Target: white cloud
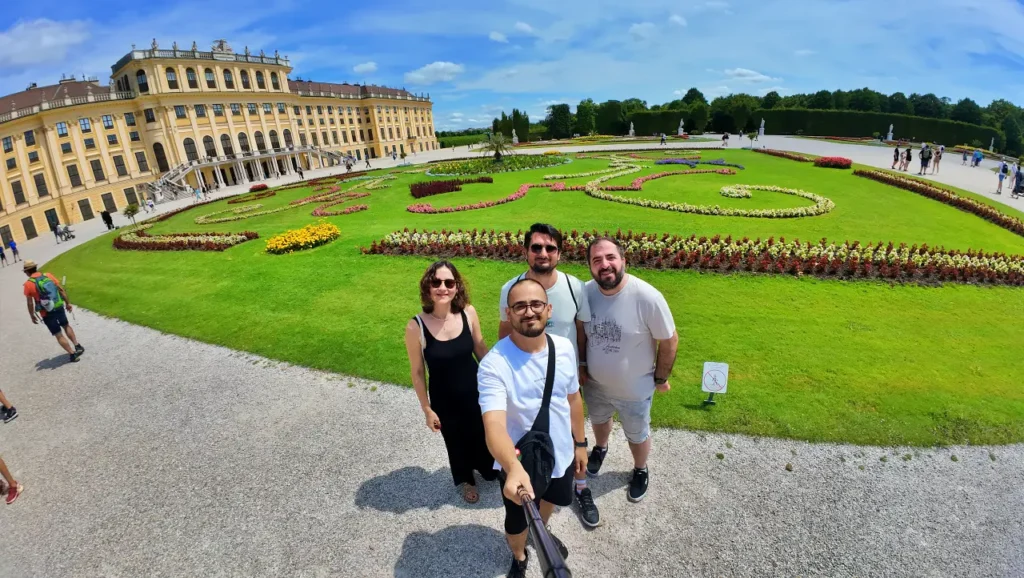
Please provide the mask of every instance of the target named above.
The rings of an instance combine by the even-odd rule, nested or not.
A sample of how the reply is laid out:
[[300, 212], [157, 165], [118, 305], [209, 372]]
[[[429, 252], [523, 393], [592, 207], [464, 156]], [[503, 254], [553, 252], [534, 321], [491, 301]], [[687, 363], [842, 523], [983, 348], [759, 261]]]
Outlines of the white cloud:
[[496, 42], [503, 43], [509, 43], [506, 35], [502, 33], [495, 31], [491, 31], [489, 35], [489, 39]]
[[771, 87], [760, 88], [757, 92], [760, 96], [764, 96], [770, 92], [775, 91], [781, 95], [790, 91], [782, 86], [769, 86]]
[[421, 68], [410, 72], [405, 73], [404, 78], [407, 83], [421, 85], [428, 85], [443, 82], [451, 81], [465, 70], [463, 65], [444, 61], [436, 61]]
[[458, 112], [452, 112], [450, 116], [454, 119], [460, 118], [465, 115], [462, 114], [464, 113]]
[[369, 62], [361, 63], [353, 67], [353, 71], [358, 74], [364, 74], [376, 72], [378, 68], [377, 64], [371, 61]]
[[714, 98], [731, 94], [733, 91], [728, 86], [722, 85], [719, 86], [703, 87], [699, 89], [709, 101]]
[[58, 22], [43, 18], [31, 21], [19, 21], [6, 31], [0, 32], [0, 68], [19, 66], [27, 66], [61, 62], [65, 59], [70, 49], [83, 43], [90, 38], [89, 25], [82, 21]]
[[726, 76], [736, 81], [757, 83], [758, 82], [768, 82], [780, 80], [749, 69], [739, 68], [735, 68], [733, 69], [728, 69], [723, 71]]
[[793, 53], [797, 56], [807, 56], [812, 55], [816, 53], [814, 50], [806, 49], [798, 49]]
[[685, 27], [688, 24], [685, 18], [677, 14], [672, 14], [669, 19], [669, 22], [676, 25]]
[[629, 33], [635, 40], [648, 40], [655, 32], [655, 25], [650, 22], [643, 22], [641, 23], [635, 23], [630, 26]]
[[536, 34], [536, 30], [532, 26], [527, 23], [519, 21], [514, 24], [514, 29], [525, 34], [532, 35]]

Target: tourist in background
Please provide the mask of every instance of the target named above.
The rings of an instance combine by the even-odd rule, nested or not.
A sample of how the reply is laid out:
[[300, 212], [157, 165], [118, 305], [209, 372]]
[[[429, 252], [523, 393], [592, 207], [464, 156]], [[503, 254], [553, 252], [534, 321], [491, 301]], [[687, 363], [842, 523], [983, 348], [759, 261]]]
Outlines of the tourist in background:
[[2, 245], [0, 245], [0, 267], [6, 267], [7, 263], [7, 260], [6, 253]]
[[7, 245], [11, 251], [12, 257], [12, 263], [20, 260], [20, 255], [17, 244], [12, 238]]
[[66, 313], [70, 313], [73, 309], [63, 288], [52, 274], [38, 272], [34, 261], [28, 260], [23, 263], [24, 273], [30, 278], [22, 285], [28, 311], [33, 324], [38, 324], [40, 319], [62, 347], [70, 356], [70, 362], [77, 362], [85, 350], [79, 343], [75, 333], [68, 321]]
[[670, 389], [669, 379], [675, 360], [679, 340], [672, 314], [663, 295], [649, 284], [627, 273], [623, 247], [615, 239], [605, 237], [592, 240], [588, 248], [587, 256], [593, 280], [587, 283], [586, 288], [592, 318], [586, 325], [587, 339], [587, 379], [582, 387], [597, 442], [588, 460], [587, 470], [590, 475], [597, 475], [607, 454], [613, 414], [618, 413], [634, 462], [627, 497], [631, 502], [638, 502], [646, 496], [649, 478], [647, 460], [651, 448], [650, 431], [650, 414], [655, 390], [665, 392]]
[[453, 264], [443, 260], [432, 264], [421, 277], [419, 286], [422, 315], [417, 315], [406, 325], [405, 340], [412, 381], [429, 431], [441, 433], [447, 452], [454, 485], [461, 486], [463, 498], [467, 503], [476, 503], [479, 499], [473, 470], [477, 470], [485, 480], [494, 480], [493, 459], [487, 449], [479, 403], [477, 381], [478, 361], [487, 354], [488, 348], [482, 336], [477, 312], [472, 305], [464, 282]]
[[998, 183], [996, 194], [1001, 194], [1002, 189], [1004, 180], [1009, 173], [1009, 167], [1005, 161], [1001, 161], [997, 171]]
[[[586, 335], [583, 323], [590, 321], [590, 310], [585, 294], [585, 283], [576, 277], [557, 270], [563, 245], [563, 238], [559, 230], [549, 224], [534, 223], [523, 237], [528, 270], [505, 283], [501, 290], [499, 302], [499, 340], [509, 336], [513, 331], [508, 312], [509, 303], [508, 296], [511, 287], [524, 278], [539, 282], [544, 288], [552, 310], [548, 322], [547, 333], [567, 338], [573, 345], [581, 376], [585, 374], [586, 358]], [[584, 472], [580, 472], [575, 481], [574, 502], [583, 523], [591, 528], [600, 525], [600, 513], [595, 503]]]
[[909, 165], [913, 158], [913, 153], [912, 148], [908, 143], [905, 153], [905, 162], [903, 170], [905, 172], [909, 170]]
[[13, 477], [2, 458], [0, 460], [0, 476], [5, 481], [5, 485], [0, 491], [6, 494], [6, 504], [9, 505], [14, 503], [23, 491], [23, 485], [17, 482]]
[[963, 156], [962, 165], [966, 166], [967, 164], [968, 158], [968, 154], [966, 150], [963, 151]]
[[922, 148], [919, 154], [920, 162], [920, 166], [919, 175], [926, 175], [930, 160], [932, 158], [933, 152], [927, 143], [922, 145]]
[[18, 413], [16, 409], [9, 401], [4, 394], [2, 390], [0, 390], [0, 418], [6, 423], [10, 422], [18, 416]]
[[935, 150], [932, 165], [932, 174], [937, 174], [939, 171], [941, 159], [944, 152], [944, 147], [941, 146]]
[[895, 146], [894, 153], [893, 161], [891, 169], [894, 170], [896, 169], [901, 160], [901, 152], [899, 146]]

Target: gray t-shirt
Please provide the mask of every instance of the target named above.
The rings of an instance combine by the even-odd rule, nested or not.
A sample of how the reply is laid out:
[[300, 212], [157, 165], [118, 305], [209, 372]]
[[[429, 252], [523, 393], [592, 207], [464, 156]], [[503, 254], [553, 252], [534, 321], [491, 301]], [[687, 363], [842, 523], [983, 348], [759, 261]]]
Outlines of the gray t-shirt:
[[[547, 333], [564, 337], [572, 342], [574, 350], [578, 348], [577, 339], [577, 332], [575, 323], [577, 319], [585, 323], [589, 321], [591, 316], [589, 306], [584, 294], [584, 283], [576, 277], [556, 271], [558, 280], [547, 292], [547, 298], [552, 307], [552, 312], [546, 329]], [[508, 281], [501, 289], [499, 304], [499, 315], [501, 321], [508, 321], [508, 317], [506, 312], [508, 293], [514, 283], [525, 277], [525, 273], [517, 276]], [[580, 352], [576, 351], [577, 357]]]
[[670, 339], [675, 334], [675, 324], [666, 300], [660, 292], [648, 283], [631, 275], [627, 275], [625, 286], [614, 296], [604, 295], [594, 280], [584, 285], [592, 319], [586, 324], [589, 385], [597, 387], [606, 395], [615, 399], [637, 401], [650, 397], [654, 391], [654, 376], [657, 348], [656, 340]]

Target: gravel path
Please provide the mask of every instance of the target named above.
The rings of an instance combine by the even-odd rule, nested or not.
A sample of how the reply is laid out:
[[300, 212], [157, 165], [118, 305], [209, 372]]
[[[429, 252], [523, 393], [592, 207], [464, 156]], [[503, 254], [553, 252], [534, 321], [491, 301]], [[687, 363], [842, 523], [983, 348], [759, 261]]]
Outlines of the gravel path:
[[[0, 384], [22, 415], [0, 429], [0, 453], [27, 490], [16, 505], [0, 507], [0, 532], [4, 537], [0, 576], [312, 576], [491, 577], [504, 575], [509, 560], [501, 531], [502, 512], [496, 483], [483, 483], [481, 503], [465, 506], [451, 486], [441, 439], [425, 430], [414, 394], [409, 389], [295, 367], [165, 334], [78, 310], [72, 321], [87, 351], [80, 363], [70, 365], [45, 329], [29, 324], [20, 295], [21, 268], [0, 269]], [[868, 448], [660, 430], [655, 433], [651, 492], [642, 504], [629, 504], [623, 495], [630, 464], [623, 436], [617, 427], [604, 473], [592, 484], [606, 525], [585, 532], [569, 509], [555, 514], [552, 527], [572, 551], [569, 561], [577, 576], [1024, 576], [1024, 445], [938, 449]], [[70, 246], [40, 239], [25, 244], [25, 256], [44, 260]], [[92, 229], [81, 226], [80, 243]]]

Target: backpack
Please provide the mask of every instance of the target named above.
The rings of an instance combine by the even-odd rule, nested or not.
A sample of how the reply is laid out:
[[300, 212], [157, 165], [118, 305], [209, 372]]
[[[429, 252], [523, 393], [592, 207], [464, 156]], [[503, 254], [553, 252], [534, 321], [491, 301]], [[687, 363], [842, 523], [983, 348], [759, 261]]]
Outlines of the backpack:
[[37, 310], [43, 310], [50, 312], [58, 308], [63, 305], [63, 301], [56, 283], [44, 274], [31, 279], [35, 285], [38, 293]]
[[1005, 174], [1009, 174], [1009, 170], [1007, 165], [1004, 163], [1001, 170], [1002, 174], [1007, 175]]

